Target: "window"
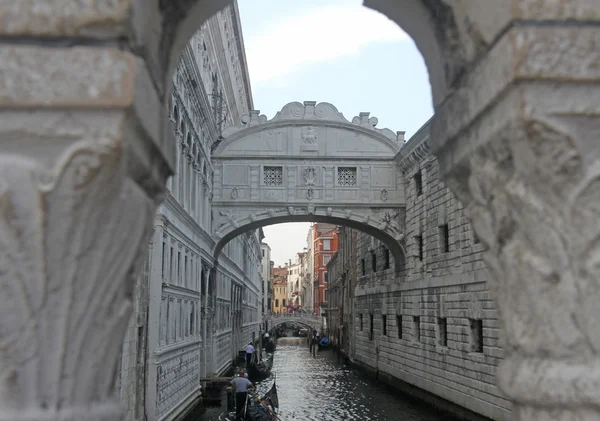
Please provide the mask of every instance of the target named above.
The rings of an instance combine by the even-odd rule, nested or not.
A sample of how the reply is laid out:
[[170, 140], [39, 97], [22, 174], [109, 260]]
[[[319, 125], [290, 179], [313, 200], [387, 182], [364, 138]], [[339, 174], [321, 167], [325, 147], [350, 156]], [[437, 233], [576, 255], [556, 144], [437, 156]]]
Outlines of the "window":
[[445, 318], [439, 318], [437, 319], [438, 331], [438, 344], [442, 346], [447, 347], [448, 344], [447, 339], [447, 319]]
[[263, 248], [262, 252], [262, 256], [264, 259], [265, 255], [265, 251]]
[[189, 328], [189, 334], [193, 336], [195, 332], [194, 333], [195, 323], [195, 304], [193, 303], [192, 302], [191, 307]]
[[263, 171], [264, 183], [266, 185], [274, 185], [279, 186], [283, 185], [283, 167], [279, 166], [265, 166]]
[[475, 352], [482, 353], [483, 351], [483, 327], [482, 320], [478, 319], [469, 319], [470, 328], [471, 334], [471, 352]]
[[366, 265], [364, 257], [362, 260], [361, 258], [361, 270], [363, 277], [366, 273]]
[[323, 257], [323, 265], [327, 265], [331, 260], [331, 256], [327, 255], [326, 255], [324, 256]]
[[188, 280], [188, 258], [186, 255], [184, 258], [184, 274], [183, 285], [186, 286], [187, 286]]
[[338, 185], [343, 186], [357, 186], [357, 167], [338, 167]]
[[372, 263], [371, 261], [372, 270], [374, 273], [377, 272], [377, 264], [376, 253], [372, 253]]
[[388, 248], [384, 249], [384, 270], [386, 270], [390, 268], [390, 252]]
[[439, 243], [440, 251], [446, 253], [450, 252], [449, 233], [449, 226], [448, 224], [444, 224], [438, 227]]
[[372, 340], [373, 340], [373, 332], [374, 328], [373, 323], [373, 318], [374, 318], [373, 314], [370, 314], [369, 316], [370, 324], [370, 328], [369, 339]]
[[421, 236], [415, 236], [415, 242], [417, 249], [417, 256], [420, 261], [423, 261], [423, 237]]
[[403, 321], [402, 319], [402, 315], [396, 315], [397, 336], [400, 339], [404, 338], [403, 337], [403, 332], [402, 325]]
[[169, 275], [169, 280], [171, 281], [173, 277], [174, 265], [174, 252], [173, 247], [170, 247], [170, 256]]
[[285, 307], [286, 305], [286, 299], [282, 299], [282, 307]]
[[361, 314], [359, 315], [360, 325], [360, 331], [363, 331], [363, 314]]
[[324, 283], [328, 283], [328, 272], [326, 271], [324, 272], [323, 273], [323, 281]]
[[161, 274], [163, 280], [165, 277], [166, 259], [166, 244], [164, 241], [162, 244], [162, 265]]
[[470, 232], [471, 230], [472, 236], [473, 244], [479, 244], [480, 242], [480, 241], [475, 231], [473, 226], [471, 224], [470, 228]]
[[325, 251], [327, 251], [331, 250], [331, 245], [330, 240], [323, 240], [323, 250]]
[[415, 187], [416, 195], [419, 196], [422, 194], [422, 174], [420, 169], [413, 177], [415, 185]]
[[324, 302], [328, 302], [328, 291], [326, 288], [324, 291]]
[[385, 336], [387, 336], [387, 315], [382, 315], [382, 334]]
[[413, 316], [413, 340], [417, 342], [420, 342], [421, 338], [420, 331], [420, 317], [418, 316]]
[[275, 307], [278, 308], [279, 306], [279, 300], [277, 299], [275, 299]]
[[181, 252], [178, 252], [177, 257], [177, 283], [181, 283]]

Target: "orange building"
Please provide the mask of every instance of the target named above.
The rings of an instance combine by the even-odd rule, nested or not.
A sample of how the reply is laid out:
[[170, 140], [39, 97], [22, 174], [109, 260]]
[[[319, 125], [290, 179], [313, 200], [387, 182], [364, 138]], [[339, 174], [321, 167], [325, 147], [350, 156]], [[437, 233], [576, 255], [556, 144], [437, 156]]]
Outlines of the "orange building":
[[314, 263], [313, 267], [314, 297], [314, 310], [317, 315], [325, 315], [327, 311], [328, 299], [328, 276], [326, 266], [338, 249], [337, 225], [322, 223], [315, 223], [312, 230], [313, 236], [313, 253]]

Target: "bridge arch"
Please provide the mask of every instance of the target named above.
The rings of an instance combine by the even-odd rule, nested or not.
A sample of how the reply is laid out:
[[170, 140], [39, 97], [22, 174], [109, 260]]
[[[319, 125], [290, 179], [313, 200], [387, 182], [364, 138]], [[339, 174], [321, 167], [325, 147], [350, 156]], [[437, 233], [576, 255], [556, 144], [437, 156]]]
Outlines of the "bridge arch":
[[[403, 220], [400, 216], [401, 209], [379, 212], [377, 217], [371, 217], [371, 210], [367, 209], [358, 213], [349, 212], [339, 209], [310, 207], [300, 208], [291, 207], [262, 210], [258, 210], [254, 213], [223, 223], [215, 232], [215, 236], [218, 240], [215, 246], [213, 254], [216, 262], [225, 245], [235, 237], [249, 231], [270, 225], [292, 222], [321, 222], [347, 226], [364, 232], [371, 235], [381, 241], [390, 251], [397, 272], [404, 269], [406, 253], [403, 231], [396, 220]], [[233, 219], [232, 213], [227, 216]]]

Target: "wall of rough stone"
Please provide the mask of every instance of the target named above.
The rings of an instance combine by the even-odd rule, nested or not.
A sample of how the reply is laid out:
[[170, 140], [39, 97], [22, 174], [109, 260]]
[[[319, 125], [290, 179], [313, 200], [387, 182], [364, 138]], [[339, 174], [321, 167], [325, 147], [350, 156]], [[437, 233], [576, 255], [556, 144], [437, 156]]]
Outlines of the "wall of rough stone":
[[[483, 247], [473, 234], [463, 208], [446, 186], [439, 181], [438, 163], [433, 156], [427, 155], [415, 160], [412, 166], [404, 166], [407, 199], [406, 216], [406, 269], [397, 276], [392, 269], [385, 270], [385, 248], [370, 236], [360, 233], [358, 240], [358, 286], [355, 292], [355, 332], [356, 350], [353, 358], [360, 365], [376, 373], [383, 380], [410, 391], [414, 386], [481, 415], [496, 420], [507, 420], [511, 418], [510, 402], [503, 398], [495, 385], [496, 369], [503, 356], [494, 306], [486, 286], [488, 275], [482, 260]], [[376, 271], [372, 267], [372, 255], [376, 258]], [[417, 193], [420, 177], [421, 193]]]

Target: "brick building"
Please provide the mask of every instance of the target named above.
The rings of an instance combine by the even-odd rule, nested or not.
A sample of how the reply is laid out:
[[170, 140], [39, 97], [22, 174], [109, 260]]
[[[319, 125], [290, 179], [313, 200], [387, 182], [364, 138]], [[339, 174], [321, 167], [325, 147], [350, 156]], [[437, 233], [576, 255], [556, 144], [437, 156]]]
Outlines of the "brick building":
[[312, 241], [313, 273], [313, 308], [316, 315], [326, 315], [328, 304], [328, 280], [327, 265], [337, 250], [338, 248], [337, 226], [332, 224], [320, 223], [314, 223], [312, 229]]

